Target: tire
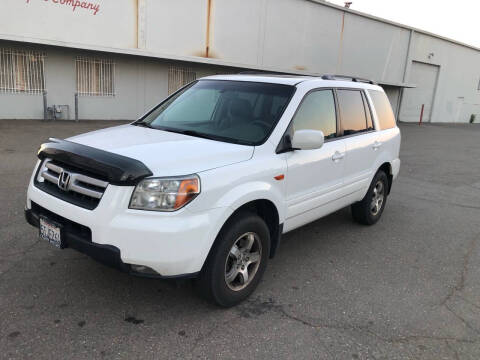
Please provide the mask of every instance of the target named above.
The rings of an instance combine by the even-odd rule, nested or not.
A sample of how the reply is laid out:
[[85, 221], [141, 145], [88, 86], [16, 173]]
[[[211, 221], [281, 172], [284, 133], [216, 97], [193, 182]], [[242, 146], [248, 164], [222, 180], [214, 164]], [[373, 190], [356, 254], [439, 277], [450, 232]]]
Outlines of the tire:
[[231, 307], [245, 300], [255, 290], [263, 275], [268, 261], [270, 249], [270, 235], [268, 227], [262, 218], [252, 213], [242, 213], [233, 217], [226, 223], [218, 236], [196, 283], [197, 289], [203, 297], [223, 307]]
[[366, 225], [373, 225], [379, 220], [384, 210], [386, 204], [389, 184], [387, 176], [383, 170], [379, 170], [374, 177], [367, 192], [367, 193], [361, 201], [356, 203], [351, 206], [351, 210], [353, 218], [356, 222]]

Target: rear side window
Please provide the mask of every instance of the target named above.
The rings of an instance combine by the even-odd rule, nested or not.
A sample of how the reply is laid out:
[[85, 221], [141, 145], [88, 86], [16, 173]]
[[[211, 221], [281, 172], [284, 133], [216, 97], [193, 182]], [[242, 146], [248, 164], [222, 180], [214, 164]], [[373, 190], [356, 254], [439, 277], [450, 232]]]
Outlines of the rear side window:
[[337, 91], [337, 95], [340, 109], [342, 128], [345, 136], [361, 132], [368, 131], [366, 113], [362, 96], [361, 91], [357, 90], [346, 90], [342, 89]]
[[294, 132], [298, 130], [319, 130], [323, 132], [325, 139], [336, 137], [336, 114], [334, 97], [332, 90], [317, 90], [306, 95], [299, 107], [295, 115], [292, 123]]
[[384, 92], [375, 90], [368, 90], [368, 91], [373, 102], [374, 107], [378, 117], [379, 125], [381, 130], [386, 129], [392, 128], [396, 126], [394, 114], [387, 96]]

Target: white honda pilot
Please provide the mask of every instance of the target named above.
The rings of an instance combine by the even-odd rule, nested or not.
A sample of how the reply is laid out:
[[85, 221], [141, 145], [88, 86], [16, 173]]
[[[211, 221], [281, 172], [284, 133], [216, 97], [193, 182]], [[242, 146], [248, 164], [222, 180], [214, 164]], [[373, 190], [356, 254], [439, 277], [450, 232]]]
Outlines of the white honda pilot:
[[383, 213], [388, 195], [399, 170], [400, 134], [387, 96], [381, 87], [368, 80], [333, 76], [316, 77], [257, 74], [206, 77], [191, 83], [170, 96], [136, 122], [92, 132], [64, 140], [51, 139], [40, 147], [36, 166], [29, 185], [25, 214], [28, 222], [39, 228], [39, 237], [59, 248], [73, 248], [109, 265], [135, 275], [165, 278], [194, 278], [198, 291], [221, 306], [232, 306], [247, 298], [259, 283], [269, 260], [279, 248], [281, 235], [351, 204], [353, 220], [368, 225], [376, 223]]

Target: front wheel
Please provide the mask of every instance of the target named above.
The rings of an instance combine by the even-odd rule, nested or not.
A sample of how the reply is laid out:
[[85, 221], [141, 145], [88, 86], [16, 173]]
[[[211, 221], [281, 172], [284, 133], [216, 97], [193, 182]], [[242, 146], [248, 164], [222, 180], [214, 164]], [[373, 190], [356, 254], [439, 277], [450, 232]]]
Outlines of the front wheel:
[[263, 219], [253, 213], [238, 214], [228, 222], [219, 234], [205, 265], [197, 281], [197, 287], [201, 294], [221, 306], [228, 307], [238, 304], [245, 299], [253, 292], [260, 281], [267, 264], [270, 248], [270, 239], [269, 230]]
[[386, 204], [389, 183], [387, 176], [383, 170], [379, 170], [374, 177], [367, 193], [361, 201], [356, 203], [351, 206], [352, 215], [355, 221], [367, 225], [373, 225], [380, 219]]

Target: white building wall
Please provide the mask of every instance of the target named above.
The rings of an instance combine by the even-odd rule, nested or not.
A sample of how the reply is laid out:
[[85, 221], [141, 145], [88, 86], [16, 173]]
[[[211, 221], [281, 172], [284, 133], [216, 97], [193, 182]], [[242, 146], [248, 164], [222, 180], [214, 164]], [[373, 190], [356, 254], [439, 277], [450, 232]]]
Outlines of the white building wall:
[[278, 67], [292, 71], [302, 71], [318, 73], [336, 73], [341, 46], [340, 40], [341, 36], [342, 20], [343, 13], [331, 8], [323, 7], [308, 1], [282, 0], [277, 2], [267, 1], [267, 7], [262, 22], [265, 22], [264, 39], [260, 52], [261, 65], [274, 64]]
[[343, 73], [366, 77], [381, 81], [402, 83], [409, 38], [409, 30], [369, 19], [334, 8], [323, 6], [315, 2], [302, 0], [245, 0], [241, 1], [199, 0], [182, 0], [174, 2], [146, 0], [146, 50], [159, 53], [186, 56], [207, 57], [207, 45], [209, 58], [236, 63], [240, 66], [251, 67], [267, 67], [287, 71], [315, 73]]
[[403, 76], [405, 69], [409, 41], [410, 31], [406, 29], [372, 20], [356, 15], [347, 13], [345, 17], [343, 48], [340, 65], [337, 70], [337, 73], [353, 74], [378, 81], [378, 82], [395, 83], [399, 84], [403, 82]]
[[[468, 122], [472, 114], [477, 114], [477, 120], [480, 116], [480, 92], [477, 87], [480, 80], [480, 51], [465, 47], [430, 36], [414, 32], [414, 38], [412, 50], [412, 60], [438, 66], [439, 70], [437, 84], [434, 90], [434, 98], [431, 119], [435, 122]], [[402, 103], [402, 111], [407, 112], [414, 104]], [[418, 121], [418, 117], [411, 120], [411, 117], [399, 118], [405, 121]], [[415, 84], [416, 78], [410, 77], [407, 82]], [[405, 92], [411, 91], [406, 88]]]
[[137, 48], [137, 0], [86, 0], [94, 5], [99, 5], [99, 11], [94, 15], [94, 11], [90, 9], [74, 8], [67, 4], [60, 4], [61, 0], [1, 0], [0, 7], [0, 35], [12, 35], [35, 39], [46, 39], [68, 43], [99, 45], [117, 48]]
[[[33, 50], [39, 50], [45, 52], [45, 80], [47, 95], [47, 105], [68, 105], [69, 113], [67, 117], [72, 121], [75, 117], [75, 94], [77, 90], [75, 61], [78, 56], [111, 59], [115, 64], [115, 96], [79, 96], [79, 120], [133, 120], [138, 118], [164, 99], [168, 94], [168, 71], [171, 66], [179, 63], [164, 60], [89, 51], [32, 45], [27, 48]], [[0, 119], [43, 119], [43, 94], [9, 94], [0, 92]], [[232, 70], [201, 64], [189, 63], [180, 65], [191, 69], [200, 77], [223, 72], [232, 72]], [[21, 50], [26, 48], [23, 44], [0, 41], [0, 48], [17, 49]]]
[[[166, 94], [167, 59], [174, 61], [187, 61], [199, 68], [209, 68], [210, 72], [221, 72], [219, 65], [310, 74], [338, 73], [366, 77], [388, 85], [416, 84], [416, 79], [410, 76], [412, 60], [439, 65], [439, 75], [432, 105], [432, 121], [449, 122], [466, 122], [472, 113], [479, 114], [480, 93], [477, 89], [479, 78], [480, 50], [475, 49], [402, 26], [314, 0], [245, 0], [241, 1], [211, 0], [89, 0], [98, 10], [75, 8], [58, 0], [1, 0], [0, 5], [0, 39], [61, 46], [58, 51], [48, 46], [49, 56], [46, 60], [47, 89], [49, 93], [49, 102], [73, 104], [72, 85], [74, 78], [73, 57], [84, 49], [96, 50], [114, 54], [124, 53], [136, 56], [109, 55], [116, 58], [117, 92], [115, 98], [80, 98], [81, 117], [98, 118], [133, 119], [157, 98], [157, 94]], [[0, 104], [6, 104], [0, 117], [39, 117], [43, 112], [41, 96], [0, 94]], [[405, 96], [401, 102], [400, 120], [417, 122], [418, 104]]]

